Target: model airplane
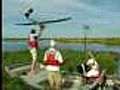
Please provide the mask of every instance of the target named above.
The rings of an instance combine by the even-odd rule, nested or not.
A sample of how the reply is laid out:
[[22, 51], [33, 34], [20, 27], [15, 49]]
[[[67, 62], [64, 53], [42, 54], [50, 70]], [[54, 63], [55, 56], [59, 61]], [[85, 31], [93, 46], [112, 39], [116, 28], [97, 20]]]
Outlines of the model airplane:
[[31, 7], [24, 15], [26, 18], [27, 19], [31, 22], [25, 23], [17, 23], [14, 25], [37, 25], [44, 26], [44, 24], [56, 23], [59, 22], [66, 21], [71, 19], [71, 17], [64, 18], [60, 19], [51, 20], [41, 21], [37, 21], [33, 19], [30, 18], [31, 13], [34, 11]]

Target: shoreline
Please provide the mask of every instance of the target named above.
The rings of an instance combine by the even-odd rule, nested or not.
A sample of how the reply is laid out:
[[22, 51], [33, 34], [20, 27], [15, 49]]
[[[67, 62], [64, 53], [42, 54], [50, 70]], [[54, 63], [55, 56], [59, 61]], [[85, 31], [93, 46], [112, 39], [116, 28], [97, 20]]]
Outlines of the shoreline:
[[[100, 44], [113, 45], [120, 45], [120, 37], [116, 37], [106, 38], [89, 38], [89, 36], [86, 40], [86, 43], [96, 43]], [[85, 43], [85, 38], [66, 38], [62, 37], [60, 38], [39, 38], [39, 40], [48, 40], [52, 39], [58, 41], [56, 42], [69, 43]], [[6, 41], [10, 41], [23, 40], [28, 40], [25, 38], [4, 38], [1, 40]]]

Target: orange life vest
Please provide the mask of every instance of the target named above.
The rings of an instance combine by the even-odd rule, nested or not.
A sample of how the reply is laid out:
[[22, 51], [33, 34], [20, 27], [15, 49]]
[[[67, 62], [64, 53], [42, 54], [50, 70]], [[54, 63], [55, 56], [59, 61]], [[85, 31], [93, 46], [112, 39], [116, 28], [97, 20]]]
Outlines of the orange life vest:
[[[33, 37], [30, 37], [29, 35], [28, 40], [28, 46], [31, 48], [37, 48], [38, 46], [38, 40]], [[30, 39], [33, 38], [33, 40]]]
[[59, 66], [60, 64], [60, 62], [59, 61], [55, 59], [55, 56], [56, 52], [54, 51], [49, 51], [47, 54], [47, 59], [46, 64], [48, 65]]

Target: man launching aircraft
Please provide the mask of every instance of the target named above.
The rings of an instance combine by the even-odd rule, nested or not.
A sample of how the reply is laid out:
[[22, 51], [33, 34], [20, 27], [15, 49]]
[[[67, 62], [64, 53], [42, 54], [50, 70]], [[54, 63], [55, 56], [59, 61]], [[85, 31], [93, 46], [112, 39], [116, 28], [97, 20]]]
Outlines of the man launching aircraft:
[[41, 37], [42, 31], [44, 28], [44, 26], [39, 26], [39, 30], [35, 31], [37, 30], [34, 29], [33, 28], [28, 36], [28, 47], [30, 51], [32, 62], [30, 68], [30, 73], [34, 73], [35, 71], [36, 62], [37, 58], [38, 47], [39, 41], [38, 43], [39, 39], [40, 35]]

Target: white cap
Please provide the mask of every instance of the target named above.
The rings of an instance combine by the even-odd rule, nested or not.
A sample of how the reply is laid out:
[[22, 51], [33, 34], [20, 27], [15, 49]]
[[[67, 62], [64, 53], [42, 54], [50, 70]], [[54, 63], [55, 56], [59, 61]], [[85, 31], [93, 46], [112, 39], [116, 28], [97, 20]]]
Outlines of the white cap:
[[50, 40], [50, 45], [52, 48], [55, 44], [55, 41], [54, 40]]
[[94, 64], [95, 60], [94, 62], [94, 59], [89, 59], [86, 64], [89, 65]]

